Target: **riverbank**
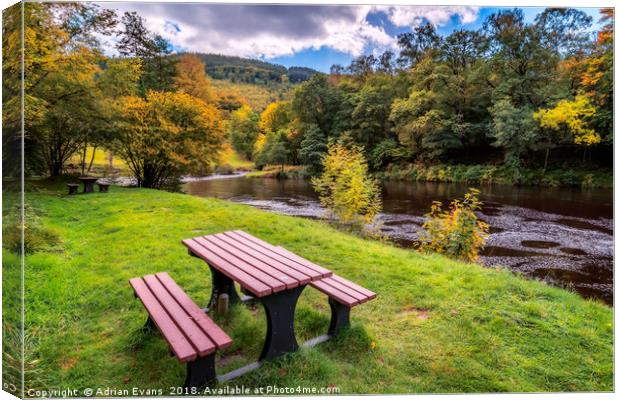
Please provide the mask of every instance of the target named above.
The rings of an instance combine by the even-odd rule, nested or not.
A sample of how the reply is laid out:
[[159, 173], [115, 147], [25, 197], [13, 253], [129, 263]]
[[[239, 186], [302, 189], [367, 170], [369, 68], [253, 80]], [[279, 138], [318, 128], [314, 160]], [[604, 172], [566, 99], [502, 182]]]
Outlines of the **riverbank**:
[[425, 182], [463, 183], [479, 185], [488, 184], [502, 184], [552, 187], [613, 188], [613, 170], [574, 170], [569, 168], [565, 169], [550, 169], [546, 171], [539, 169], [523, 169], [516, 172], [503, 166], [487, 165], [439, 165], [427, 166], [415, 164], [390, 165], [387, 170], [376, 174], [380, 179]]
[[[188, 256], [180, 239], [241, 228], [267, 241], [281, 245], [378, 293], [378, 299], [353, 309], [353, 329], [333, 341], [277, 361], [228, 384], [235, 386], [338, 387], [342, 393], [429, 393], [519, 391], [609, 391], [613, 389], [613, 309], [598, 302], [585, 300], [571, 292], [522, 278], [506, 270], [456, 262], [437, 255], [428, 256], [342, 233], [321, 222], [279, 215], [224, 201], [151, 190], [111, 187], [110, 192], [65, 197], [65, 185], [40, 186], [26, 197], [41, 223], [61, 239], [53, 247], [26, 256], [26, 268], [28, 347], [39, 359], [30, 372], [59, 387], [79, 388], [101, 386], [167, 389], [183, 381], [184, 367], [168, 356], [166, 345], [158, 335], [146, 336], [139, 331], [146, 317], [142, 306], [133, 297], [127, 279], [156, 271], [168, 271], [198, 304], [207, 304], [211, 282], [203, 262]], [[235, 341], [216, 365], [221, 374], [257, 359], [265, 329], [262, 310], [238, 306], [228, 317], [217, 320]], [[299, 342], [323, 333], [329, 324], [329, 309], [325, 297], [315, 290], [306, 289], [300, 300], [296, 325]], [[5, 295], [19, 280], [19, 258], [5, 249], [3, 260]], [[6, 311], [19, 299], [5, 296]]]
[[[613, 187], [613, 172], [609, 170], [592, 170], [552, 169], [545, 171], [541, 169], [523, 169], [517, 172], [503, 166], [489, 165], [439, 165], [427, 166], [416, 164], [395, 164], [390, 166], [384, 171], [375, 172], [375, 176], [381, 180], [420, 182], [460, 183], [476, 185], [502, 184], [520, 186], [564, 187], [603, 188], [609, 189]], [[279, 178], [308, 179], [309, 176], [303, 166], [285, 166], [283, 174], [279, 166], [269, 166], [261, 170], [255, 170], [246, 175], [250, 178]]]

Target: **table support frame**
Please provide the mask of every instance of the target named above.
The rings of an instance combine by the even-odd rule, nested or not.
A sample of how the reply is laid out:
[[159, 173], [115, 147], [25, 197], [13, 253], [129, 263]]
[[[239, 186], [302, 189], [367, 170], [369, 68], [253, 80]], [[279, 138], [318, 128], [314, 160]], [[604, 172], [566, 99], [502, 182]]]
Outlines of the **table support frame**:
[[259, 357], [259, 361], [272, 359], [281, 355], [299, 350], [299, 345], [295, 336], [294, 317], [298, 299], [306, 285], [302, 285], [297, 287], [268, 295], [258, 299], [264, 307], [267, 320], [267, 330], [263, 349]]
[[229, 298], [229, 304], [231, 305], [240, 302], [241, 300], [236, 290], [234, 281], [212, 266], [208, 265], [211, 271], [212, 281], [212, 293], [208, 304], [207, 309], [212, 310], [216, 309], [219, 296], [223, 294], [227, 294]]

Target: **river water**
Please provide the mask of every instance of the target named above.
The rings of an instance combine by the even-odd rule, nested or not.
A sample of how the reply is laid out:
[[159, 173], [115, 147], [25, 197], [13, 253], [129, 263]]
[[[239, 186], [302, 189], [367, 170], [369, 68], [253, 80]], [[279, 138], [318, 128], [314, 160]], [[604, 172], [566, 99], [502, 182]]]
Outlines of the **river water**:
[[[598, 298], [609, 304], [613, 302], [613, 197], [612, 190], [571, 188], [546, 188], [493, 185], [480, 187], [480, 198], [485, 203], [479, 217], [491, 225], [491, 233], [481, 257], [482, 263], [487, 266], [504, 265], [531, 277], [564, 287], [570, 287], [585, 297]], [[240, 177], [236, 179], [213, 179], [189, 181], [182, 187], [185, 192], [194, 195], [220, 198], [283, 214], [313, 218], [320, 218], [325, 212], [309, 182], [302, 180], [252, 179]], [[383, 186], [383, 213], [379, 216], [382, 231], [395, 243], [406, 248], [412, 247], [433, 199], [446, 203], [455, 198], [461, 198], [468, 189], [467, 185], [442, 183], [386, 182]]]

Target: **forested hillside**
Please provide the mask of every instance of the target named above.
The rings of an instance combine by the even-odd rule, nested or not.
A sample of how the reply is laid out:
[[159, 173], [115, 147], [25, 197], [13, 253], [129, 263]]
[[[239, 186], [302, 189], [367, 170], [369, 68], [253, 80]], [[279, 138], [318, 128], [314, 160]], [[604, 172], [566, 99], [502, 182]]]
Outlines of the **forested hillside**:
[[252, 59], [214, 54], [208, 54], [196, 53], [204, 63], [207, 74], [214, 79], [227, 79], [234, 83], [251, 83], [258, 84], [281, 83], [298, 83], [307, 80], [313, 75], [317, 73], [315, 70], [304, 67], [293, 67], [287, 68], [281, 65], [270, 63], [256, 59]]

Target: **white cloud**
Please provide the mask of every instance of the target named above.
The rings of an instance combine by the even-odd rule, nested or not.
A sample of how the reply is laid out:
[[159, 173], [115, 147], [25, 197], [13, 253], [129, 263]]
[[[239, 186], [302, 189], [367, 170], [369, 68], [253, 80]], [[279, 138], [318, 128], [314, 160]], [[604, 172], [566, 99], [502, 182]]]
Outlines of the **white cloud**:
[[477, 19], [479, 8], [468, 6], [375, 6], [375, 10], [386, 14], [391, 22], [395, 25], [401, 27], [411, 27], [418, 26], [424, 22], [427, 21], [436, 26], [442, 26], [448, 24], [454, 15], [458, 16], [461, 23], [466, 24], [472, 23]]
[[388, 34], [383, 27], [370, 24], [367, 20], [369, 12], [384, 12], [393, 24], [399, 26], [413, 26], [425, 19], [437, 25], [446, 24], [452, 15], [458, 15], [463, 23], [473, 22], [479, 13], [475, 7], [400, 7], [363, 5], [357, 6], [316, 6], [264, 5], [177, 3], [99, 3], [104, 7], [117, 9], [120, 14], [125, 11], [137, 11], [146, 21], [147, 27], [167, 39], [177, 48], [188, 51], [215, 53], [247, 57], [271, 58], [279, 56], [291, 55], [304, 50], [326, 47], [355, 56], [362, 55], [367, 48], [379, 49], [396, 48], [396, 39]]

